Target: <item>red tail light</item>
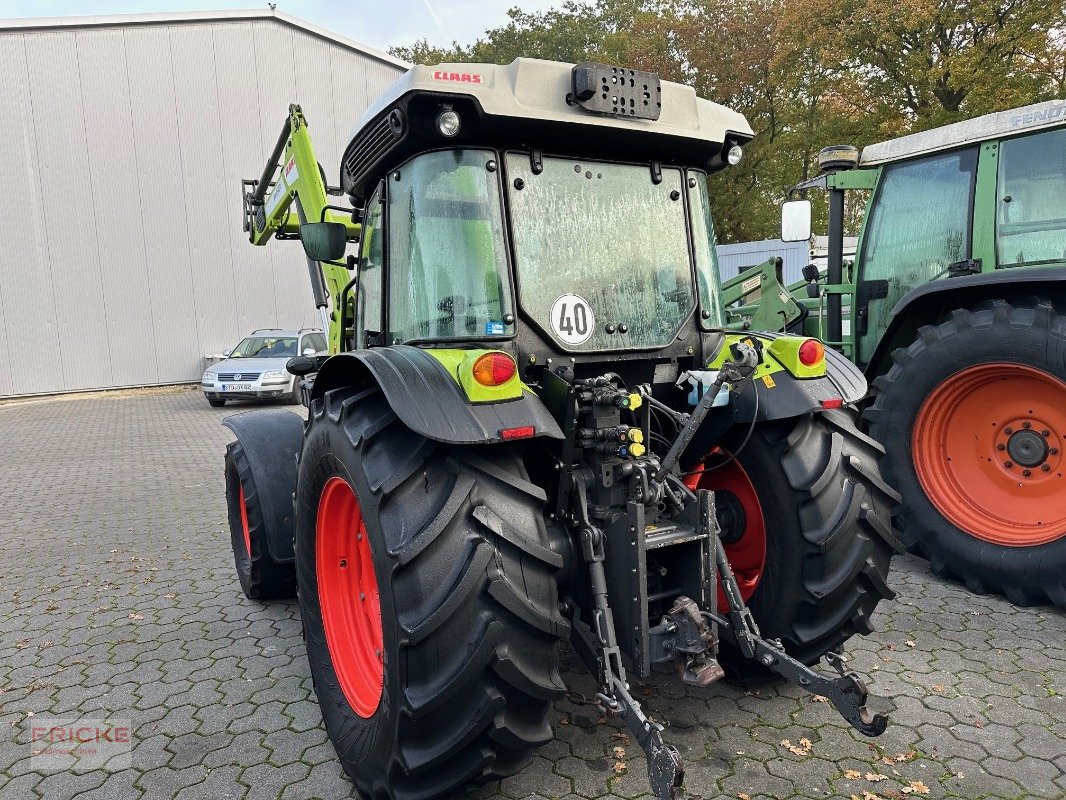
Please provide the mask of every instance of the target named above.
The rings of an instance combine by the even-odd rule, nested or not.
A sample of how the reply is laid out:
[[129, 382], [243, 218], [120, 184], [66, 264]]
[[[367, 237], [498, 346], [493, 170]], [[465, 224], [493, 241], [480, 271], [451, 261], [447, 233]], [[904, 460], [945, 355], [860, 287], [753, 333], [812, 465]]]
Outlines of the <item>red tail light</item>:
[[498, 386], [508, 381], [515, 375], [517, 368], [515, 361], [508, 354], [497, 352], [490, 352], [479, 357], [474, 363], [472, 370], [474, 379], [483, 386]]
[[799, 360], [804, 365], [809, 367], [814, 366], [819, 363], [824, 359], [824, 347], [822, 343], [815, 339], [808, 339], [801, 344], [798, 351]]

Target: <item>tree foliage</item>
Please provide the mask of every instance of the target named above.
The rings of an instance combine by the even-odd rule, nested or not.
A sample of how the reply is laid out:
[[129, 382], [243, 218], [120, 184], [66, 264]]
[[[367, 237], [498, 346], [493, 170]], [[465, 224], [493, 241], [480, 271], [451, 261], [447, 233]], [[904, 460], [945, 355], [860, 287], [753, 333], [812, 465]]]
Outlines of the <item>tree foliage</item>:
[[[423, 39], [392, 53], [413, 63], [482, 62], [505, 64], [520, 56], [566, 61], [591, 60], [646, 69], [693, 86], [699, 95], [744, 113], [756, 134], [740, 165], [714, 175], [711, 184], [718, 237], [723, 242], [776, 237], [779, 204], [788, 188], [817, 173], [816, 154], [823, 145], [839, 143], [865, 144], [994, 111], [1066, 95], [1066, 0], [737, 0], [728, 4], [709, 0], [569, 0], [538, 14], [511, 8], [506, 25], [489, 30], [471, 45], [436, 46]], [[824, 222], [824, 206], [816, 205], [816, 218]]]

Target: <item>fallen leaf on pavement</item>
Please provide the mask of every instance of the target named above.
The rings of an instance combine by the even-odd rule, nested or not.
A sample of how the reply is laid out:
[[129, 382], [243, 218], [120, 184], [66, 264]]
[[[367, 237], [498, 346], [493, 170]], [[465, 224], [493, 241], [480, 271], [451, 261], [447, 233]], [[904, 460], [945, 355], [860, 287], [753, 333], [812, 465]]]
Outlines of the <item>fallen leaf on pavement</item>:
[[801, 738], [798, 745], [793, 745], [788, 739], [782, 740], [780, 744], [795, 755], [805, 756], [810, 754], [812, 744], [810, 740], [805, 738]]

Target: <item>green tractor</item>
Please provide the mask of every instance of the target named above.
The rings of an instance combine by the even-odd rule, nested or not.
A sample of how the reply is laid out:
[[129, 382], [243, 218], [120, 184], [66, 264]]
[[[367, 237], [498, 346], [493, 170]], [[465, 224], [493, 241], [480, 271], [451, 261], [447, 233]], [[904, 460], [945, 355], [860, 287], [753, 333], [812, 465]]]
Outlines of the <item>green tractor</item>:
[[[1051, 101], [942, 127], [864, 148], [830, 147], [820, 153], [821, 176], [794, 187], [789, 196], [817, 187], [829, 192], [829, 251], [826, 275], [810, 265], [805, 272], [806, 283], [782, 290], [770, 263], [730, 281], [724, 288], [733, 323], [820, 334], [861, 366], [873, 387], [863, 416], [869, 433], [886, 447], [881, 471], [904, 497], [894, 516], [909, 549], [928, 558], [935, 573], [961, 579], [972, 591], [1002, 593], [1019, 606], [1050, 602], [1066, 609], [1066, 187], [1066, 101]], [[854, 263], [842, 265], [845, 192], [870, 191]], [[796, 242], [810, 237], [810, 202], [799, 198], [783, 205], [782, 238]]]
[[620, 719], [647, 754], [651, 786], [662, 800], [681, 797], [682, 760], [635, 698], [628, 680], [665, 663], [686, 684], [705, 686], [728, 673], [745, 680], [782, 676], [827, 699], [859, 732], [879, 736], [888, 719], [868, 709], [862, 679], [846, 670], [840, 648], [851, 635], [869, 632], [876, 603], [892, 595], [887, 580], [890, 558], [902, 549], [889, 517], [899, 497], [878, 474], [881, 447], [857, 429], [853, 404], [867, 392], [861, 371], [813, 338], [724, 329], [706, 176], [737, 161], [752, 133], [743, 116], [697, 97], [692, 89], [633, 69], [519, 59], [510, 65], [456, 64], [412, 68], [367, 111], [346, 147], [337, 190], [325, 185], [301, 110], [294, 105], [259, 181], [246, 181], [245, 227], [253, 244], [299, 237], [305, 250], [314, 294], [330, 334], [331, 356], [292, 358], [310, 415], [255, 410], [224, 421], [238, 437], [226, 453], [227, 494], [236, 572], [248, 597], [298, 596], [311, 672], [328, 734], [357, 790], [372, 798], [433, 798], [512, 772], [552, 736], [551, 703], [564, 694], [559, 647], [568, 641], [599, 681], [597, 704]]

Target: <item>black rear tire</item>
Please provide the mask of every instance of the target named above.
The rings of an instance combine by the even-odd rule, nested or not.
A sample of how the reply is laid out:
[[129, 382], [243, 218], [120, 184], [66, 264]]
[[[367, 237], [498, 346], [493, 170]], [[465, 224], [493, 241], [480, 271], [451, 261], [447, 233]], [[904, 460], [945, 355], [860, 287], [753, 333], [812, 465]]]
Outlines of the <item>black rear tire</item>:
[[224, 407], [226, 404], [226, 399], [219, 399], [207, 398], [210, 406], [216, 408]]
[[[738, 448], [737, 459], [756, 491], [765, 522], [767, 542], [765, 567], [747, 603], [764, 637], [781, 639], [787, 652], [806, 664], [813, 664], [854, 635], [872, 632], [870, 617], [879, 601], [895, 596], [888, 584], [890, 560], [903, 548], [890, 523], [891, 508], [900, 498], [880, 476], [877, 463], [883, 449], [873, 440], [858, 431], [852, 410], [807, 413], [799, 418], [757, 425], [746, 445], [738, 447], [746, 430], [734, 433], [724, 444]], [[732, 678], [741, 682], [765, 681], [776, 676], [756, 662], [744, 659], [736, 649], [723, 643], [720, 661]]]
[[235, 565], [242, 591], [248, 598], [260, 600], [296, 597], [296, 576], [294, 563], [278, 563], [269, 555], [263, 513], [250, 463], [239, 441], [227, 445], [225, 464], [227, 507]]
[[[544, 492], [529, 481], [518, 450], [507, 446], [461, 447], [432, 442], [404, 427], [376, 388], [360, 392], [344, 387], [313, 401], [297, 481], [296, 542], [301, 612], [309, 661], [326, 728], [345, 770], [361, 793], [372, 798], [436, 798], [462, 791], [468, 784], [513, 773], [530, 759], [529, 751], [553, 737], [548, 717], [552, 701], [566, 690], [559, 674], [559, 640], [568, 635], [568, 624], [559, 614], [556, 575], [561, 559], [549, 549], [543, 516]], [[370, 717], [359, 716], [343, 692], [324, 627], [316, 554], [318, 507], [325, 485], [338, 476], [352, 487], [367, 531], [379, 593], [384, 674], [381, 697]]]
[[[1004, 593], [1011, 602], [1020, 606], [1049, 603], [1066, 609], [1066, 535], [1044, 544], [1011, 547], [976, 537], [946, 519], [928, 497], [918, 477], [912, 451], [914, 423], [927, 396], [955, 374], [981, 364], [1005, 363], [1030, 367], [1066, 381], [1066, 314], [1046, 300], [1034, 299], [1027, 301], [996, 299], [970, 310], [956, 310], [939, 325], [922, 327], [914, 343], [893, 353], [894, 363], [887, 373], [874, 380], [874, 401], [864, 414], [870, 433], [887, 447], [881, 466], [887, 479], [902, 492], [904, 503], [896, 509], [896, 521], [908, 550], [928, 559], [934, 574], [960, 580], [974, 593]], [[1024, 494], [1019, 490], [1018, 503], [1026, 502]], [[1066, 431], [1057, 431], [1057, 436], [1066, 437]], [[1054, 469], [1049, 479], [1056, 479]]]

